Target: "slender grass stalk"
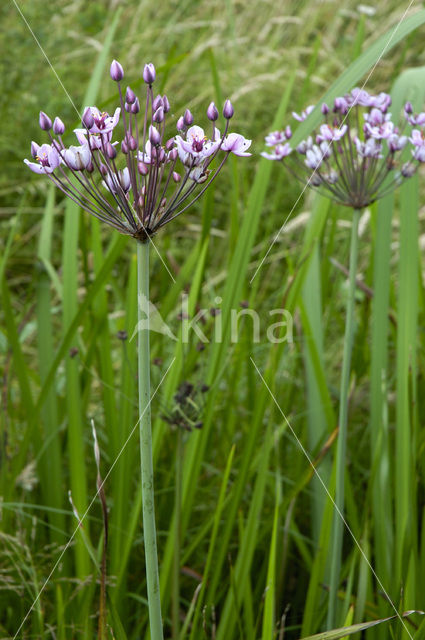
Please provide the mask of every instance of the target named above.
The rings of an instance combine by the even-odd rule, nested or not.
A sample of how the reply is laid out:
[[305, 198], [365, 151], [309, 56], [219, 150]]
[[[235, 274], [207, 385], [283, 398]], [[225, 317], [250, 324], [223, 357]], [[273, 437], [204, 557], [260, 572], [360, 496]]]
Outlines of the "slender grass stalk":
[[172, 619], [172, 636], [174, 640], [178, 640], [179, 636], [179, 622], [180, 600], [180, 567], [181, 545], [180, 527], [181, 517], [181, 503], [182, 475], [183, 453], [183, 448], [182, 429], [177, 427], [177, 440], [175, 470], [175, 502], [177, 518], [176, 518], [175, 541], [175, 551], [173, 567], [173, 578]]
[[331, 544], [332, 554], [331, 566], [329, 603], [327, 619], [327, 626], [330, 630], [336, 626], [337, 591], [340, 577], [342, 546], [343, 523], [340, 515], [344, 509], [344, 479], [346, 460], [348, 399], [351, 357], [353, 344], [354, 326], [355, 283], [357, 266], [358, 242], [358, 228], [361, 210], [353, 209], [350, 249], [349, 287], [348, 295], [342, 369], [340, 391], [339, 426], [339, 430], [336, 459], [336, 484], [335, 499], [336, 509], [334, 513]]
[[[154, 497], [154, 487], [152, 449], [151, 414], [150, 407], [150, 355], [149, 332], [149, 316], [142, 317], [142, 299], [149, 300], [149, 241], [137, 243], [138, 279], [138, 376], [140, 424], [139, 425], [141, 456], [141, 472], [143, 511], [143, 523], [147, 584], [148, 599], [151, 640], [163, 640], [163, 634], [160, 597], [158, 562], [157, 554]], [[141, 322], [145, 324], [141, 329]]]

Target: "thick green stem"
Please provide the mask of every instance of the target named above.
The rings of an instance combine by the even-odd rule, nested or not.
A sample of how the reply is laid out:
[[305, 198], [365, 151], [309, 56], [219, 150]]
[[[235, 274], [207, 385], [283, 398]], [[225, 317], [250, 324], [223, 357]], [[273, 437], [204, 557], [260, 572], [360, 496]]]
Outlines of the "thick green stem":
[[353, 210], [350, 250], [349, 287], [347, 306], [342, 369], [340, 391], [339, 426], [336, 460], [336, 473], [335, 510], [333, 520], [332, 538], [330, 542], [331, 564], [329, 603], [327, 619], [327, 628], [331, 629], [337, 627], [337, 594], [340, 576], [342, 549], [342, 543], [344, 524], [341, 516], [344, 514], [344, 477], [346, 465], [348, 398], [351, 360], [354, 330], [354, 315], [358, 244], [358, 230], [360, 210]]
[[143, 528], [145, 552], [148, 599], [151, 640], [163, 640], [163, 636], [156, 537], [154, 498], [154, 481], [152, 451], [151, 417], [150, 404], [150, 361], [149, 328], [149, 242], [137, 243], [138, 286], [138, 376], [140, 421], [139, 426], [141, 458], [141, 470], [143, 513]]

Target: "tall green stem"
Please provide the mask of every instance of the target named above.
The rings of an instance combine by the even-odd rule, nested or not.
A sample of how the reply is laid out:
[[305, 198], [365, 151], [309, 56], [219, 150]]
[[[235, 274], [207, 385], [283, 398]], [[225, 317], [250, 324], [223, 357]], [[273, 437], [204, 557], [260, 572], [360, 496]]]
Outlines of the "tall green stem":
[[360, 210], [353, 209], [350, 251], [349, 286], [347, 305], [342, 369], [340, 391], [339, 428], [336, 459], [336, 475], [335, 508], [330, 549], [332, 555], [331, 560], [330, 588], [327, 621], [327, 628], [331, 629], [337, 627], [337, 592], [340, 579], [342, 548], [342, 541], [344, 524], [341, 517], [344, 512], [344, 478], [346, 463], [347, 424], [349, 382], [354, 330], [354, 316], [358, 242], [358, 229], [360, 214]]
[[139, 406], [140, 420], [139, 424], [141, 459], [141, 470], [143, 513], [143, 526], [145, 554], [149, 613], [151, 640], [163, 640], [163, 636], [156, 537], [155, 511], [154, 504], [154, 481], [152, 451], [151, 415], [150, 406], [150, 359], [148, 306], [149, 298], [149, 241], [137, 244], [138, 284], [138, 372]]

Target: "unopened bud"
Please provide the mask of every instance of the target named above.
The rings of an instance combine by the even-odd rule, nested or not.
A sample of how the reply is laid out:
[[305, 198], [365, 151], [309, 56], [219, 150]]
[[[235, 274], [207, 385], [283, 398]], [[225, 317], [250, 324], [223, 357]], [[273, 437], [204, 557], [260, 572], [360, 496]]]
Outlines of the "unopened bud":
[[291, 138], [292, 136], [292, 131], [290, 126], [288, 125], [287, 125], [284, 131], [285, 136], [287, 140]]
[[161, 141], [161, 137], [159, 131], [152, 125], [150, 125], [149, 132], [149, 139], [152, 145], [159, 145]]
[[181, 175], [174, 171], [172, 174], [173, 181], [176, 183], [179, 183], [181, 180]]
[[118, 61], [114, 60], [112, 61], [110, 68], [110, 74], [113, 81], [119, 82], [123, 79], [124, 75], [123, 67], [122, 66]]
[[126, 112], [131, 112], [131, 107], [133, 106], [128, 103], [126, 102], [125, 101], [124, 108]]
[[130, 135], [132, 136], [129, 136], [128, 145], [131, 150], [134, 151], [137, 149], [137, 142], [134, 136]]
[[134, 103], [136, 99], [136, 95], [132, 89], [128, 86], [126, 90], [125, 98], [127, 103], [129, 104], [133, 104]]
[[168, 151], [170, 151], [174, 146], [175, 142], [174, 137], [169, 139], [168, 139], [165, 145], [165, 149]]
[[154, 82], [156, 77], [156, 73], [154, 65], [151, 63], [147, 63], [149, 64], [145, 64], [143, 72], [143, 78], [145, 82], [145, 83], [150, 85]]
[[189, 109], [186, 109], [186, 110], [183, 117], [183, 121], [185, 126], [190, 126], [193, 124], [194, 120], [193, 116]]
[[403, 165], [401, 169], [401, 173], [404, 177], [409, 178], [413, 176], [416, 171], [416, 166], [409, 162], [408, 162]]
[[128, 144], [123, 140], [121, 144], [121, 151], [125, 154], [127, 154], [129, 150]]
[[86, 165], [86, 169], [89, 173], [93, 173], [94, 171], [94, 166], [91, 160], [90, 160], [87, 166]]
[[117, 153], [115, 148], [109, 141], [106, 145], [106, 154], [109, 159], [113, 159], [116, 157]]
[[82, 123], [85, 128], [89, 130], [93, 127], [94, 123], [94, 118], [90, 107], [86, 107], [84, 111], [82, 119]]
[[139, 113], [140, 109], [140, 104], [138, 99], [137, 96], [135, 101], [131, 106], [131, 113], [135, 114]]
[[32, 141], [31, 144], [31, 156], [34, 158], [36, 158], [38, 153], [39, 147], [39, 146], [36, 142]]
[[154, 122], [159, 123], [161, 123], [164, 119], [164, 110], [162, 106], [160, 106], [154, 113], [152, 118]]
[[183, 115], [182, 117], [181, 115], [176, 124], [176, 127], [178, 131], [184, 131], [185, 127]]
[[412, 102], [406, 102], [405, 107], [404, 105], [404, 110], [406, 114], [410, 114], [409, 115], [413, 113], [413, 107], [411, 103]]
[[165, 152], [163, 148], [160, 148], [159, 150], [158, 159], [160, 163], [164, 162], [166, 158]]
[[177, 159], [178, 153], [177, 149], [176, 148], [172, 148], [174, 149], [171, 149], [168, 155], [169, 160], [173, 162]]
[[327, 104], [325, 103], [323, 103], [321, 107], [321, 112], [323, 115], [327, 115], [329, 112], [329, 108]]
[[232, 104], [228, 98], [225, 102], [223, 110], [223, 114], [224, 118], [229, 119], [234, 115], [234, 109]]
[[44, 112], [40, 111], [39, 118], [39, 125], [41, 129], [45, 131], [49, 131], [52, 127], [52, 122], [50, 118]]
[[154, 112], [160, 107], [163, 106], [162, 98], [161, 95], [158, 94], [154, 99], [152, 104], [152, 108]]
[[166, 95], [165, 94], [162, 98], [163, 105], [164, 111], [164, 113], [168, 113], [170, 110], [170, 104]]
[[207, 110], [207, 116], [210, 121], [215, 121], [219, 118], [219, 113], [216, 107], [214, 102], [211, 102]]
[[99, 166], [99, 170], [102, 175], [105, 176], [108, 174], [108, 170], [105, 164], [101, 163]]
[[147, 175], [149, 171], [149, 167], [144, 162], [140, 161], [138, 163], [138, 170], [141, 175], [145, 176]]
[[53, 124], [53, 130], [56, 135], [61, 135], [63, 134], [65, 130], [65, 126], [62, 120], [58, 117], [56, 117]]

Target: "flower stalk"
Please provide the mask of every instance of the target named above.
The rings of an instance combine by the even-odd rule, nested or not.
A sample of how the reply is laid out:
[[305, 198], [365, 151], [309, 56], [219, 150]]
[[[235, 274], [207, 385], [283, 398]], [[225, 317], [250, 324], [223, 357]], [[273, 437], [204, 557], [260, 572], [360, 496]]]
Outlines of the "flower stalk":
[[149, 249], [150, 241], [137, 242], [138, 302], [138, 364], [139, 418], [142, 495], [142, 509], [148, 600], [151, 640], [163, 640], [163, 633], [160, 594], [158, 560], [157, 553], [154, 490], [154, 481], [152, 447], [151, 413], [150, 404], [150, 354], [149, 331], [149, 317], [143, 313], [140, 299], [149, 300]]
[[342, 542], [344, 523], [342, 519], [344, 512], [345, 483], [344, 478], [346, 466], [346, 457], [348, 426], [349, 387], [351, 360], [354, 335], [354, 316], [358, 246], [358, 229], [361, 210], [354, 208], [353, 213], [350, 247], [349, 284], [347, 303], [342, 369], [341, 375], [337, 449], [335, 462], [336, 470], [335, 507], [331, 539], [331, 547], [332, 551], [329, 600], [327, 619], [327, 628], [332, 630], [337, 624], [336, 614], [337, 604], [337, 591], [339, 586], [342, 549]]

